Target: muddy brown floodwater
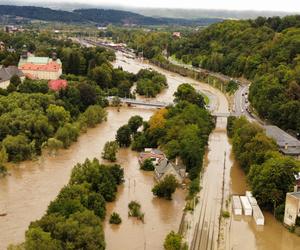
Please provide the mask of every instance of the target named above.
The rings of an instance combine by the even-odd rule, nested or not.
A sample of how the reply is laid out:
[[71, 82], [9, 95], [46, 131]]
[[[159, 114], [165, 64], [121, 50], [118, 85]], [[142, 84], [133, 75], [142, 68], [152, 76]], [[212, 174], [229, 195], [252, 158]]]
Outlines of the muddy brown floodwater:
[[[132, 108], [122, 107], [120, 112], [113, 108], [108, 108], [108, 121], [103, 123], [80, 136], [78, 142], [73, 144], [69, 149], [59, 151], [57, 156], [53, 157], [45, 154], [37, 161], [24, 162], [10, 169], [11, 175], [0, 180], [0, 207], [4, 207], [7, 213], [6, 217], [0, 217], [0, 250], [4, 250], [11, 243], [16, 244], [24, 241], [24, 234], [30, 222], [40, 218], [45, 212], [50, 201], [56, 197], [60, 189], [68, 182], [72, 168], [78, 162], [82, 162], [87, 158], [99, 158], [105, 142], [113, 139], [118, 128], [127, 122], [132, 115], [141, 115], [146, 121], [153, 113], [154, 109]], [[118, 161], [125, 169], [125, 183], [119, 187], [116, 201], [108, 204], [108, 215], [114, 211], [120, 214], [123, 221], [120, 226], [111, 226], [105, 220], [104, 227], [108, 250], [136, 250], [144, 249], [157, 250], [162, 249], [163, 239], [170, 230], [177, 230], [181, 219], [185, 193], [181, 190], [177, 190], [172, 201], [161, 200], [153, 197], [151, 190], [154, 183], [152, 174], [140, 171], [137, 159], [137, 154], [128, 149], [121, 149], [118, 155]], [[211, 134], [204, 175], [203, 192], [204, 203], [208, 216], [202, 216], [204, 222], [199, 241], [204, 234], [204, 239], [215, 240], [217, 237], [215, 225], [207, 227], [218, 215], [220, 200], [219, 188], [221, 184], [220, 180], [224, 158], [224, 154], [226, 150], [225, 195], [233, 193], [242, 193], [246, 190], [245, 177], [230, 155], [231, 149], [225, 130], [226, 119], [222, 118], [218, 120], [216, 131]], [[268, 214], [266, 214], [266, 225], [261, 229], [256, 228], [251, 220], [242, 219], [238, 221], [231, 218], [229, 233], [225, 236], [226, 249], [232, 249], [293, 250], [299, 249], [300, 239], [286, 230]], [[210, 105], [218, 112], [228, 112], [228, 102], [223, 94], [209, 86], [181, 76], [151, 66], [166, 75], [168, 80], [169, 88], [158, 95], [157, 100], [167, 102], [172, 102], [174, 92], [180, 83], [189, 82], [210, 96]], [[114, 66], [121, 66], [126, 70], [136, 73], [140, 68], [146, 68], [150, 66], [136, 60], [125, 58], [121, 53], [117, 53], [117, 60]], [[143, 212], [145, 212], [145, 224], [128, 217], [128, 203], [132, 200], [137, 200], [141, 203]], [[199, 245], [204, 249], [208, 242], [207, 240]], [[211, 200], [204, 197], [216, 197]]]
[[[276, 220], [272, 214], [264, 212], [265, 220], [265, 226], [256, 226], [254, 220], [245, 216], [240, 217], [236, 216], [232, 216], [230, 220], [230, 231], [226, 240], [226, 249], [235, 250], [274, 250], [300, 250], [300, 237], [296, 236], [295, 234], [291, 233]], [[245, 175], [238, 164], [234, 160], [232, 156], [230, 157], [233, 161], [233, 165], [230, 171], [231, 180], [230, 187], [231, 194], [244, 194], [247, 188]]]

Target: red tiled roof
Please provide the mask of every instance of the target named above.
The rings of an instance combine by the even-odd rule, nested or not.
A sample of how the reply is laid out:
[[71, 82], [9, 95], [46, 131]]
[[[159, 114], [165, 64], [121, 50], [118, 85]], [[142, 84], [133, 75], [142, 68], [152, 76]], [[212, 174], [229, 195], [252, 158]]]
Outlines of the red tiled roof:
[[67, 86], [67, 81], [65, 80], [60, 79], [56, 80], [52, 80], [48, 82], [48, 85], [49, 89], [56, 91], [60, 90], [61, 89], [65, 89]]
[[56, 62], [51, 62], [47, 64], [41, 64], [41, 65], [30, 63], [26, 63], [19, 67], [20, 70], [24, 70], [41, 71], [56, 72], [60, 70], [61, 66], [61, 65]]

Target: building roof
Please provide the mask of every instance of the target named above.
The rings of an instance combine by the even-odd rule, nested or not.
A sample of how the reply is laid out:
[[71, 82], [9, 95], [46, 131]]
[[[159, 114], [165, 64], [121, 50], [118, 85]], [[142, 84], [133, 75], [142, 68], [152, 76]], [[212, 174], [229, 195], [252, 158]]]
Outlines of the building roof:
[[13, 75], [16, 75], [20, 77], [24, 77], [24, 76], [23, 72], [19, 70], [16, 66], [10, 66], [6, 68], [0, 68], [0, 82], [4, 82], [10, 80]]
[[22, 58], [21, 56], [19, 63], [19, 67], [20, 67], [25, 64], [29, 63], [37, 65], [44, 65], [48, 64], [52, 62], [55, 62], [60, 65], [62, 64], [60, 59], [53, 61], [53, 59], [48, 57], [38, 57], [31, 55], [26, 58]]
[[[265, 126], [265, 128], [267, 136], [268, 136], [274, 139], [282, 152], [285, 154], [296, 155], [300, 155], [300, 141], [295, 138], [276, 126], [272, 126], [268, 125], [269, 126]], [[286, 147], [287, 145], [287, 149]]]
[[49, 62], [51, 63], [46, 64], [42, 64], [26, 63], [18, 67], [20, 68], [18, 69], [25, 70], [40, 71], [55, 72], [59, 71], [61, 69], [61, 65], [54, 61]]
[[50, 80], [48, 83], [49, 90], [50, 89], [56, 91], [60, 90], [61, 89], [65, 89], [67, 86], [67, 81], [62, 79], [57, 79], [59, 80]]

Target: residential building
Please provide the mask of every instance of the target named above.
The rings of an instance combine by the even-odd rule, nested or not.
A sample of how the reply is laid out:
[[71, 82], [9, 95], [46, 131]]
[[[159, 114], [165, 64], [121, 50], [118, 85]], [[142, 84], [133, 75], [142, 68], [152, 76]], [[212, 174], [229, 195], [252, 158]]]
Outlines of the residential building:
[[173, 34], [172, 34], [174, 38], [181, 38], [181, 33], [179, 32], [173, 32]]
[[298, 217], [300, 217], [300, 192], [292, 192], [286, 194], [285, 210], [284, 217], [284, 223], [289, 226], [294, 226]]
[[281, 152], [285, 155], [292, 156], [298, 159], [300, 159], [300, 141], [295, 138], [276, 126], [270, 126], [265, 126], [266, 133], [267, 135], [275, 140], [278, 146], [280, 152]]
[[6, 68], [4, 67], [0, 68], [0, 88], [8, 88], [6, 87], [10, 84], [10, 80], [12, 76], [16, 75], [20, 77], [20, 78], [22, 82], [25, 78], [25, 76], [21, 70], [20, 70], [15, 66], [10, 66]]
[[154, 165], [158, 165], [160, 161], [166, 158], [165, 154], [160, 150], [158, 149], [149, 148], [145, 148], [145, 151], [141, 153], [140, 154], [138, 158], [139, 163], [141, 166], [146, 159], [151, 159], [153, 161]]
[[24, 74], [30, 78], [36, 79], [55, 80], [59, 79], [62, 73], [62, 64], [60, 60], [61, 59], [57, 59], [55, 53], [52, 58], [46, 57], [36, 57], [32, 55], [28, 56], [27, 52], [24, 52], [19, 62], [18, 67]]
[[177, 163], [177, 161], [176, 159], [176, 163], [172, 163], [171, 161], [166, 158], [161, 161], [160, 161], [158, 165], [155, 166], [155, 171], [154, 169], [155, 174], [155, 178], [157, 181], [161, 181], [162, 180], [168, 175], [174, 175], [174, 176], [178, 182], [178, 183], [182, 184], [186, 176], [186, 170], [184, 166], [180, 164]]

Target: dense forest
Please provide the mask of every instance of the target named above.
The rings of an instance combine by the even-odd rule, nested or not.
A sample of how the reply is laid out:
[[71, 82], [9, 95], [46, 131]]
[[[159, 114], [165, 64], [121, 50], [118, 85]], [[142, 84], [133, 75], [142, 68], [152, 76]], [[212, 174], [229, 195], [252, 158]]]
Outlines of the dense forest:
[[267, 137], [265, 133], [261, 127], [255, 123], [251, 123], [243, 117], [239, 118], [230, 117], [227, 126], [227, 131], [230, 138], [232, 138], [233, 147], [233, 151], [242, 168], [246, 174], [249, 185], [260, 206], [267, 210], [275, 212], [276, 218], [282, 221], [283, 219], [284, 208], [286, 193], [293, 191], [295, 180], [294, 174], [298, 173], [300, 170], [300, 162], [290, 157], [284, 156], [278, 152], [277, 145], [271, 138]]
[[133, 12], [108, 9], [78, 9], [71, 12], [69, 11], [55, 10], [48, 8], [29, 6], [0, 5], [0, 15], [7, 15], [32, 19], [55, 22], [76, 23], [86, 23], [104, 25], [112, 24], [117, 25], [180, 25], [184, 26], [197, 25], [205, 26], [224, 20], [219, 18], [201, 18], [193, 19], [171, 18], [159, 18], [141, 15]]
[[226, 74], [235, 77], [244, 77], [252, 80], [249, 98], [253, 106], [262, 117], [271, 121], [286, 130], [291, 130], [300, 133], [300, 62], [299, 58], [300, 50], [300, 16], [288, 16], [283, 18], [276, 17], [270, 18], [266, 18], [260, 17], [255, 20], [233, 21], [225, 21], [221, 23], [214, 24], [202, 31], [171, 43], [168, 47], [169, 52], [177, 57], [187, 63], [191, 63], [195, 66]]

